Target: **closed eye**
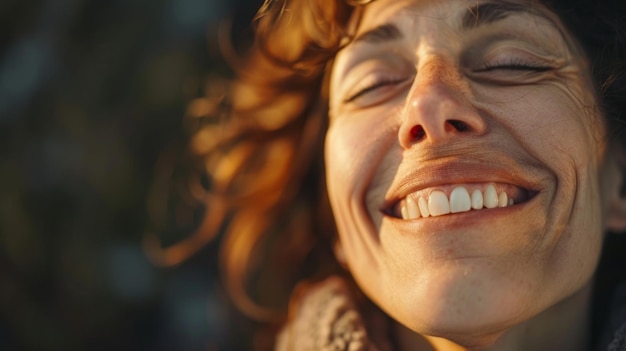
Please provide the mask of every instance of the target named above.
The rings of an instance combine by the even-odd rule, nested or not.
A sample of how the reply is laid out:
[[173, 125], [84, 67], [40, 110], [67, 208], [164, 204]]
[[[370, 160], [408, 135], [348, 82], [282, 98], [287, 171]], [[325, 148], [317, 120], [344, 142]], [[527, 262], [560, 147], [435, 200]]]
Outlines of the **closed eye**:
[[552, 69], [552, 67], [546, 66], [527, 64], [497, 64], [495, 65], [487, 65], [481, 68], [473, 70], [476, 72], [487, 72], [497, 70], [525, 71], [544, 72]]
[[404, 79], [384, 80], [378, 81], [364, 87], [358, 90], [343, 101], [347, 103], [352, 102], [363, 96], [380, 88], [397, 84], [402, 82], [406, 79], [402, 78]]
[[470, 69], [470, 72], [476, 80], [484, 83], [509, 86], [507, 85], [512, 85], [529, 84], [545, 78], [548, 73], [553, 71], [558, 68], [551, 63], [543, 60], [539, 61], [514, 59], [504, 59], [502, 60], [491, 60], [485, 63], [480, 64]]
[[356, 88], [351, 90], [356, 91], [348, 95], [348, 97], [344, 99], [344, 103], [353, 103], [364, 106], [367, 106], [379, 103], [386, 100], [395, 94], [396, 88], [404, 83], [409, 81], [410, 77], [393, 75], [388, 77], [381, 76], [374, 79], [370, 79], [366, 78], [362, 80], [363, 84], [358, 84]]

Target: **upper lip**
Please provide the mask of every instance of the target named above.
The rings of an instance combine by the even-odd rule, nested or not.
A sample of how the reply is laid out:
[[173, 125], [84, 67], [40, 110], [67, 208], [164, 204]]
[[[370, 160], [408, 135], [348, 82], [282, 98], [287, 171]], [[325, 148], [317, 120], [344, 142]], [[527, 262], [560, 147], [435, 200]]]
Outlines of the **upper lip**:
[[410, 194], [426, 188], [448, 185], [470, 183], [504, 183], [519, 187], [531, 193], [540, 192], [542, 177], [537, 168], [529, 165], [522, 165], [507, 157], [499, 157], [493, 160], [490, 156], [489, 160], [470, 158], [458, 158], [435, 160], [423, 162], [417, 167], [404, 171], [402, 165], [398, 171], [398, 175], [392, 183], [386, 195], [382, 210], [387, 213], [400, 201]]

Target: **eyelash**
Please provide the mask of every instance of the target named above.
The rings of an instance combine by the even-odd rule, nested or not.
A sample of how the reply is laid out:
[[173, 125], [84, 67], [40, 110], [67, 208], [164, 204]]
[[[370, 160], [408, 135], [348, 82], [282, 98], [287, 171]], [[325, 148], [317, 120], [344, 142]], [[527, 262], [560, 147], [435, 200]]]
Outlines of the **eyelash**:
[[530, 63], [520, 60], [514, 60], [516, 59], [505, 62], [491, 64], [487, 63], [481, 68], [475, 70], [475, 72], [487, 72], [495, 70], [508, 70], [525, 71], [544, 72], [550, 70], [552, 67], [543, 64], [535, 63]]
[[359, 90], [345, 99], [344, 102], [348, 103], [353, 102], [360, 97], [379, 88], [389, 85], [397, 84], [402, 82], [406, 79], [382, 79], [375, 82]]

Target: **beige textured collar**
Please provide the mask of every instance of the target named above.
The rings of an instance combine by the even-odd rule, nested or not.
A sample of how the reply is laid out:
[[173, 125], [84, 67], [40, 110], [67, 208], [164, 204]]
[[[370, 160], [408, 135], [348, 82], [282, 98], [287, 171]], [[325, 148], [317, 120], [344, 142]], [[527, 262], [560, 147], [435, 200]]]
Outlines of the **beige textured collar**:
[[280, 351], [319, 351], [323, 350], [370, 351], [387, 351], [392, 349], [387, 340], [387, 328], [383, 316], [375, 317], [373, 324], [368, 317], [369, 331], [366, 326], [362, 314], [358, 309], [352, 297], [347, 284], [341, 277], [331, 277], [319, 283], [303, 285], [297, 288], [291, 307], [289, 321], [280, 333], [277, 339], [275, 350]]

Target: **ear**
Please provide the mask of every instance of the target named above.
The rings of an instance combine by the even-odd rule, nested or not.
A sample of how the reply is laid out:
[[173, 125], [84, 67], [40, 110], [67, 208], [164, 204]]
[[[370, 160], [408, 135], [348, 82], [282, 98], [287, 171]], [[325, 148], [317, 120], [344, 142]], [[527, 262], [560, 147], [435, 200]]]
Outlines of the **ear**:
[[606, 215], [606, 230], [613, 232], [626, 232], [626, 151], [619, 145], [614, 145], [608, 157], [604, 168], [603, 183], [604, 192], [607, 200]]

